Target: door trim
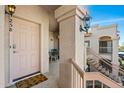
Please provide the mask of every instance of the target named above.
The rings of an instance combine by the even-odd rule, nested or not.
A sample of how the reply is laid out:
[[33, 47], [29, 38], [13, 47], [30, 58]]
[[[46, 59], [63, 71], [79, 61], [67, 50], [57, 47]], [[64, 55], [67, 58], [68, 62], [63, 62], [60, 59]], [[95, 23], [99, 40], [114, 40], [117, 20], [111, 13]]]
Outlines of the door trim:
[[11, 84], [14, 84], [18, 82], [29, 78], [34, 76], [42, 74], [39, 72], [41, 71], [37, 72], [33, 74], [23, 78], [17, 80], [12, 82]]
[[27, 78], [25, 77], [30, 77], [39, 73], [40, 73], [40, 71], [36, 71], [38, 72], [35, 72], [25, 76], [23, 76], [13, 80], [13, 82], [17, 82], [17, 81]]
[[40, 25], [41, 25], [41, 23], [30, 20], [25, 18], [14, 15], [13, 14], [13, 18], [21, 19], [22, 20], [27, 21], [33, 23]]

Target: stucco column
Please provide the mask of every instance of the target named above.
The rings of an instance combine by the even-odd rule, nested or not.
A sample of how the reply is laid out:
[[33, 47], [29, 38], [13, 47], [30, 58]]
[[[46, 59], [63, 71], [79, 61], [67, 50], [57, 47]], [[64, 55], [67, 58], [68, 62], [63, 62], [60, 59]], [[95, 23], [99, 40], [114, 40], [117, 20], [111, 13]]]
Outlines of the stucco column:
[[87, 63], [87, 48], [88, 48], [86, 44], [84, 44], [84, 65], [83, 63], [84, 67], [84, 70], [86, 70], [88, 66]]
[[[112, 61], [113, 67], [114, 65], [119, 66], [118, 55], [118, 48], [119, 44], [118, 39], [113, 39], [112, 42], [113, 46], [112, 55]], [[113, 75], [117, 75], [118, 77], [118, 70], [112, 69], [112, 71]], [[119, 69], [119, 68], [118, 67], [118, 69]]]
[[63, 6], [59, 7], [59, 8], [55, 10], [55, 17], [59, 23], [59, 29], [60, 33], [59, 31], [60, 37], [59, 36], [60, 50], [60, 64], [59, 71], [60, 69], [59, 74], [59, 86], [62, 87], [73, 87], [72, 84], [73, 80], [72, 79], [72, 67], [69, 62], [69, 59], [74, 59], [77, 64], [79, 64], [79, 65], [83, 70], [84, 68], [84, 64], [83, 66], [84, 58], [84, 33], [82, 32], [80, 32], [79, 27], [80, 29], [80, 24], [82, 24], [82, 19], [81, 21], [80, 17], [83, 18], [84, 13], [81, 8], [80, 6]]
[[5, 61], [4, 57], [5, 59], [4, 54], [5, 49], [4, 48], [4, 33], [5, 35], [4, 31], [5, 33], [4, 29], [5, 15], [5, 7], [4, 6], [0, 6], [0, 87], [5, 87], [5, 63], [4, 59]]

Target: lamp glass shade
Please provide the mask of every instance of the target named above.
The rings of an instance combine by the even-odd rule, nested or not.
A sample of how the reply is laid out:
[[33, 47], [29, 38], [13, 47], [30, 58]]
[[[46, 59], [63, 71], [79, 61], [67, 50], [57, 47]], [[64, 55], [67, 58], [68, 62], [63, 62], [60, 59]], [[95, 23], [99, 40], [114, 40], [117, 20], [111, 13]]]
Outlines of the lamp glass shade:
[[89, 29], [90, 27], [90, 23], [91, 19], [90, 21], [91, 17], [89, 15], [85, 15], [83, 19], [83, 24], [85, 29]]
[[16, 9], [15, 5], [8, 5], [8, 12], [11, 16], [12, 15], [15, 13], [15, 9]]

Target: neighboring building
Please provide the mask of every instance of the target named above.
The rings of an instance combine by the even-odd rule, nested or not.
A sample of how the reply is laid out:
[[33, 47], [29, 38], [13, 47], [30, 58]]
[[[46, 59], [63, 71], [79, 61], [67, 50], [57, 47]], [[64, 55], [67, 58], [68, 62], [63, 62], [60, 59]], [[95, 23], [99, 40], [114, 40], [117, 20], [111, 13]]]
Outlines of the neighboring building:
[[[85, 34], [85, 45], [87, 49], [86, 63], [89, 62], [89, 63], [92, 62], [98, 62], [99, 64], [99, 66], [97, 70], [98, 70], [105, 74], [106, 73], [107, 75], [109, 72], [110, 75], [110, 72], [113, 76], [117, 77], [121, 77], [117, 74], [119, 74], [119, 60], [118, 55], [119, 41], [119, 37], [118, 33], [117, 26], [116, 24], [111, 24], [113, 25], [108, 25], [104, 26], [96, 25], [92, 26], [88, 33]], [[92, 72], [92, 71], [95, 72], [96, 70], [91, 66], [89, 66], [89, 71]], [[115, 70], [114, 66], [116, 65], [117, 69]], [[87, 70], [88, 66], [87, 65], [85, 69]], [[101, 65], [101, 69], [100, 67]], [[108, 73], [107, 73], [105, 72], [108, 72]]]
[[[119, 42], [119, 38], [118, 33], [117, 26], [116, 24], [112, 24], [112, 25], [103, 26], [97, 25], [92, 26], [89, 32], [89, 36], [88, 34], [86, 35], [85, 36], [85, 42], [87, 45], [91, 50], [95, 54], [104, 59], [108, 61], [107, 62], [111, 63], [109, 64], [119, 65], [118, 58], [118, 54]], [[110, 69], [112, 70], [111, 66]]]
[[[84, 6], [70, 5], [57, 6], [47, 5], [43, 6], [37, 5], [24, 6], [18, 5], [16, 6], [16, 10], [12, 18], [13, 20], [13, 31], [9, 31], [11, 26], [9, 24], [11, 21], [8, 14], [4, 14], [7, 6], [2, 5], [0, 8], [0, 87], [8, 87], [23, 79], [30, 77], [31, 75], [40, 74], [40, 73], [44, 74], [49, 72], [49, 75], [53, 74], [48, 79], [48, 84], [52, 84], [54, 77], [57, 73], [51, 74], [49, 69], [52, 68], [59, 72], [59, 79], [55, 80], [59, 87], [71, 88], [98, 87], [123, 87], [121, 82], [118, 82], [118, 73], [122, 75], [124, 71], [119, 72], [121, 70], [117, 65], [113, 65], [118, 63], [117, 54], [118, 56], [118, 43], [116, 31], [116, 25], [105, 27], [96, 27], [92, 28], [91, 37], [84, 37], [85, 33], [80, 31], [80, 24], [83, 28], [82, 22], [84, 17], [86, 13]], [[86, 66], [87, 53], [85, 46], [84, 41], [89, 42], [89, 47], [95, 51], [98, 57], [94, 57], [98, 60], [93, 61], [93, 66], [98, 67], [102, 67], [98, 64], [101, 63], [98, 61], [99, 57], [98, 55], [103, 56], [112, 61], [112, 73], [107, 72], [107, 76], [100, 71], [102, 68], [99, 71], [94, 70], [94, 72], [88, 72], [85, 70]], [[49, 51], [54, 48], [59, 50], [59, 70], [55, 66], [50, 67], [49, 56]], [[107, 52], [107, 55], [102, 54]], [[87, 41], [91, 39], [93, 41]], [[100, 47], [98, 46], [100, 41]], [[106, 73], [108, 70], [105, 69]], [[52, 77], [51, 81], [49, 79]], [[92, 65], [92, 61], [91, 63], [90, 65]], [[117, 75], [115, 76], [112, 75]]]

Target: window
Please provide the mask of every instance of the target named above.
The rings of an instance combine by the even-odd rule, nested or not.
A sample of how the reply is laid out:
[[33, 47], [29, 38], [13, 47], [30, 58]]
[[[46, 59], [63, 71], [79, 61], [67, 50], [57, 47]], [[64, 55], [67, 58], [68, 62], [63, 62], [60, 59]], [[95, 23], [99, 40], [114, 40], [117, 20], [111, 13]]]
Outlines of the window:
[[100, 81], [96, 80], [95, 81], [95, 86], [93, 87], [97, 88], [101, 88], [102, 87], [102, 83]]
[[88, 40], [86, 41], [85, 42], [86, 45], [89, 49], [90, 45], [90, 41]]
[[86, 83], [86, 88], [110, 88], [110, 87], [103, 83], [98, 80], [87, 80]]
[[86, 82], [86, 88], [93, 88], [93, 80], [89, 80], [87, 81]]
[[112, 53], [112, 41], [99, 41], [99, 53]]

